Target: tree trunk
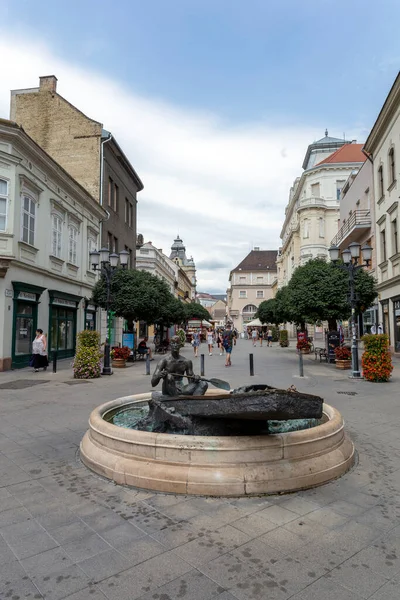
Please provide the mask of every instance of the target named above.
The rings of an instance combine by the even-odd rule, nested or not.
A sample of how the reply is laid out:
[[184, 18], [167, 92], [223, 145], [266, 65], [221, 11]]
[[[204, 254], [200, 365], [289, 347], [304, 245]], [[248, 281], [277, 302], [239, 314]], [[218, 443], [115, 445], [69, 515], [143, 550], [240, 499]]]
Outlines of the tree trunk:
[[331, 331], [337, 331], [337, 323], [336, 319], [331, 319], [333, 318], [329, 319], [328, 320], [328, 330]]

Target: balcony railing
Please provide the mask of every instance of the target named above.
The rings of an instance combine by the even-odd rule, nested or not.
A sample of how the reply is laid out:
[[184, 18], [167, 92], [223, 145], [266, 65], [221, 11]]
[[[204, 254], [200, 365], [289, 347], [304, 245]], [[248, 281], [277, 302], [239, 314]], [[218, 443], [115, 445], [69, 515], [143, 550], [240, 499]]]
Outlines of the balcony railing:
[[355, 229], [363, 230], [368, 229], [371, 225], [371, 217], [370, 210], [355, 210], [352, 214], [346, 221], [342, 226], [336, 235], [332, 240], [331, 245], [336, 246], [340, 246], [344, 239], [348, 237]]

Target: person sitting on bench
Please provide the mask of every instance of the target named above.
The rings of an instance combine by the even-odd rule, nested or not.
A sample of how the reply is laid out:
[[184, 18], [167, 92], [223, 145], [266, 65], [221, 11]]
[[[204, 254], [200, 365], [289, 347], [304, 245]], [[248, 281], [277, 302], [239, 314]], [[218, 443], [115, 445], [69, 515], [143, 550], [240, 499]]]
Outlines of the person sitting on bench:
[[146, 336], [139, 344], [137, 350], [138, 353], [141, 354], [148, 354], [151, 361], [152, 360], [153, 360], [152, 354], [152, 350], [147, 346], [148, 339]]

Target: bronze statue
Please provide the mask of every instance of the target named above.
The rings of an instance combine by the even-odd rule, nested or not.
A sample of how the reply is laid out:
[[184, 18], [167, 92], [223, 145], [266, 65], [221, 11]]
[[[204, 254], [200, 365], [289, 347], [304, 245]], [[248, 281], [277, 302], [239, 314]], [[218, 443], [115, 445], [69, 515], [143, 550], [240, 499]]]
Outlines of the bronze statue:
[[[151, 380], [152, 387], [157, 386], [161, 379], [163, 380], [162, 387], [162, 394], [166, 396], [191, 395], [204, 395], [209, 385], [197, 375], [194, 374], [192, 361], [184, 357], [179, 354], [181, 345], [179, 336], [173, 336], [170, 341], [171, 351], [170, 355], [163, 357], [157, 365]], [[185, 385], [182, 380], [186, 375], [189, 379], [189, 383]]]

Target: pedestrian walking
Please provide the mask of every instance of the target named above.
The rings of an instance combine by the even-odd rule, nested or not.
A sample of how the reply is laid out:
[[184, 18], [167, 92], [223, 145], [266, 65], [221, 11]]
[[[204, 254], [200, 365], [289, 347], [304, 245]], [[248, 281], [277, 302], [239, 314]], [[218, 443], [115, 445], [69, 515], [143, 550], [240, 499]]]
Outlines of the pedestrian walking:
[[252, 331], [251, 337], [252, 341], [254, 347], [256, 347], [256, 345], [258, 337], [258, 332], [256, 328], [255, 327]]
[[225, 367], [230, 367], [231, 365], [231, 356], [233, 344], [234, 335], [231, 329], [231, 325], [228, 324], [224, 332], [222, 337], [223, 339], [223, 346], [225, 350], [226, 356], [225, 363]]
[[34, 372], [38, 372], [41, 367], [45, 371], [48, 366], [47, 345], [47, 341], [46, 337], [43, 333], [43, 329], [36, 329], [36, 336], [32, 344], [32, 356], [30, 364], [34, 369]]
[[267, 343], [268, 347], [272, 347], [272, 338], [273, 336], [271, 328], [269, 328], [267, 332]]
[[200, 330], [199, 330], [195, 332], [194, 332], [191, 343], [193, 347], [194, 351], [194, 355], [197, 359], [198, 355], [198, 349], [200, 345]]
[[217, 334], [217, 344], [220, 352], [220, 356], [222, 356], [224, 354], [223, 337], [222, 333], [220, 330]]
[[207, 332], [207, 341], [209, 353], [209, 356], [212, 356], [212, 352], [214, 340], [214, 336], [213, 332], [211, 328], [209, 328]]

